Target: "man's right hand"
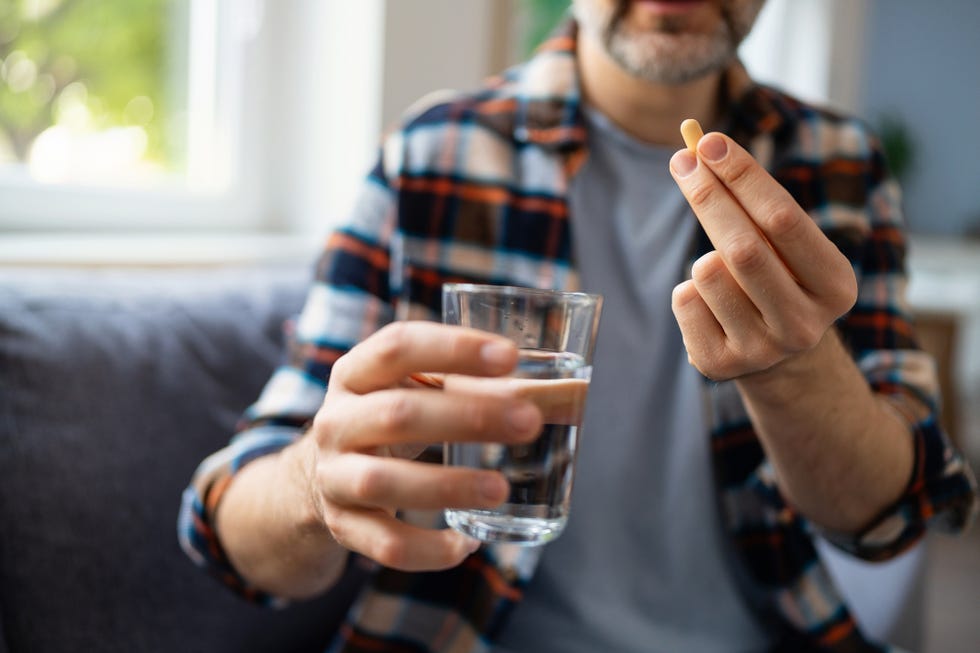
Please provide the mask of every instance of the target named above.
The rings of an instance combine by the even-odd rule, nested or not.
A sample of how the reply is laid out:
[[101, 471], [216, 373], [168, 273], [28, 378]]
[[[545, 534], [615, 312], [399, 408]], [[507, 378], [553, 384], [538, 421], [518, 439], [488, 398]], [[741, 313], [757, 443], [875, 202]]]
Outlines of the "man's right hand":
[[432, 570], [454, 567], [477, 548], [477, 542], [449, 529], [433, 530], [411, 525], [395, 517], [399, 509], [491, 508], [504, 501], [510, 488], [499, 472], [437, 465], [411, 460], [429, 444], [449, 441], [523, 443], [533, 440], [541, 430], [542, 414], [534, 404], [513, 394], [486, 394], [425, 387], [408, 380], [410, 375], [422, 372], [496, 377], [511, 372], [517, 363], [517, 349], [509, 340], [482, 331], [427, 322], [397, 322], [382, 328], [339, 359], [333, 368], [325, 400], [301, 446], [307, 458], [307, 499], [336, 542], [348, 550], [358, 552], [384, 565], [407, 571]]
[[412, 373], [453, 374], [490, 377], [508, 374], [517, 365], [517, 348], [508, 340], [485, 332], [428, 322], [402, 322], [383, 327], [334, 363], [326, 396], [309, 432], [277, 454], [256, 459], [238, 472], [223, 496], [215, 518], [219, 537], [235, 569], [254, 586], [281, 597], [307, 598], [328, 589], [342, 574], [350, 550], [400, 570], [435, 570], [454, 567], [478, 547], [476, 541], [449, 529], [435, 530], [417, 527], [395, 518], [399, 509], [493, 508], [505, 500], [510, 488], [499, 472], [444, 466], [413, 460], [428, 444], [450, 441], [525, 443], [535, 440], [542, 427], [542, 413], [529, 399], [520, 397], [520, 388], [479, 392], [471, 386], [439, 390], [410, 380]]

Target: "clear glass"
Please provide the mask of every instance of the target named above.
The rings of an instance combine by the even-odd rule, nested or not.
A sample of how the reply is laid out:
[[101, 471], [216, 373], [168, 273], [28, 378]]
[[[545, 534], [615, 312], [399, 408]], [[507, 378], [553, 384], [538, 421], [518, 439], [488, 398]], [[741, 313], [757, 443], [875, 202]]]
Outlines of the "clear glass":
[[445, 510], [448, 525], [478, 540], [533, 545], [545, 543], [559, 536], [568, 520], [577, 448], [592, 369], [592, 358], [603, 298], [597, 295], [502, 286], [447, 284], [443, 286], [443, 323], [490, 331], [510, 338], [520, 349], [519, 365], [513, 374], [506, 378], [446, 377], [446, 389], [488, 393], [515, 393], [536, 403], [544, 415], [545, 426], [539, 438], [530, 444], [514, 446], [479, 443], [445, 443], [444, 464], [496, 470], [504, 474], [511, 486], [510, 497], [495, 510]]

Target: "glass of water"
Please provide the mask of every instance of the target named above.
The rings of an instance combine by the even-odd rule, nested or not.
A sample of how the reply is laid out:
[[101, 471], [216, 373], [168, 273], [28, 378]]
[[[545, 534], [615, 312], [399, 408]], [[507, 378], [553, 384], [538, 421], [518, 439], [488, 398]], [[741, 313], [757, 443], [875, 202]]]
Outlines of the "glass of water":
[[519, 348], [519, 365], [508, 378], [482, 378], [453, 375], [445, 377], [445, 390], [470, 393], [504, 393], [522, 396], [537, 404], [545, 419], [541, 435], [533, 443], [512, 446], [489, 443], [445, 443], [444, 464], [501, 471], [510, 483], [510, 497], [494, 510], [447, 509], [444, 515], [449, 526], [481, 541], [535, 545], [547, 542], [560, 535], [568, 519], [575, 461], [592, 367], [593, 355], [602, 302], [601, 295], [491, 285], [447, 284], [443, 285], [443, 323], [486, 330], [510, 338]]

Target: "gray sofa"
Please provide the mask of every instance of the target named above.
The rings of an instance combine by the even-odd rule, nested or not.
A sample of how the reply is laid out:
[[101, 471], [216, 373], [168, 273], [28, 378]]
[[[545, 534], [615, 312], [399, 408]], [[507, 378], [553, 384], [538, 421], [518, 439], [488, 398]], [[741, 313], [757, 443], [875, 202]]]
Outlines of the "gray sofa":
[[281, 321], [300, 308], [310, 269], [300, 268], [154, 271], [0, 270], [0, 653], [91, 651], [120, 652], [323, 651], [360, 580], [355, 569], [332, 594], [278, 611], [250, 605], [194, 567], [178, 548], [174, 527], [180, 494], [200, 459], [225, 444], [242, 409], [255, 397], [281, 354]]

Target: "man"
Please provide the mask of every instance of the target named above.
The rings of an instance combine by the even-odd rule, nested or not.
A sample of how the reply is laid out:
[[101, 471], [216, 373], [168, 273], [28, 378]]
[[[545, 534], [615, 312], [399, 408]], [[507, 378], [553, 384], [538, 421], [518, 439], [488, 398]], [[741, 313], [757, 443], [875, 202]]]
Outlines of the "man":
[[[310, 597], [331, 587], [355, 553], [379, 564], [333, 650], [531, 651], [881, 651], [862, 636], [816, 555], [811, 539], [818, 533], [861, 558], [883, 559], [910, 547], [930, 523], [954, 529], [964, 526], [975, 502], [970, 474], [935, 424], [935, 380], [928, 358], [916, 348], [902, 300], [902, 238], [896, 186], [887, 176], [878, 146], [860, 123], [812, 108], [750, 81], [734, 56], [751, 25], [763, 0], [574, 0], [574, 22], [531, 59], [477, 93], [424, 103], [386, 143], [350, 221], [332, 237], [294, 334], [289, 364], [276, 372], [233, 444], [205, 461], [185, 495], [181, 538], [190, 555], [257, 600]], [[542, 550], [483, 546], [451, 530], [425, 527], [409, 517], [414, 511], [496, 506], [507, 497], [507, 483], [497, 473], [435, 466], [412, 458], [427, 445], [447, 440], [528, 442], [542, 427], [537, 407], [513, 398], [463, 396], [418, 387], [406, 380], [413, 371], [505, 375], [517, 362], [514, 346], [493, 336], [437, 324], [441, 283], [458, 280], [588, 290], [606, 295], [570, 523], [562, 537]], [[689, 116], [719, 130], [702, 137], [695, 154], [679, 148], [678, 125]]]

